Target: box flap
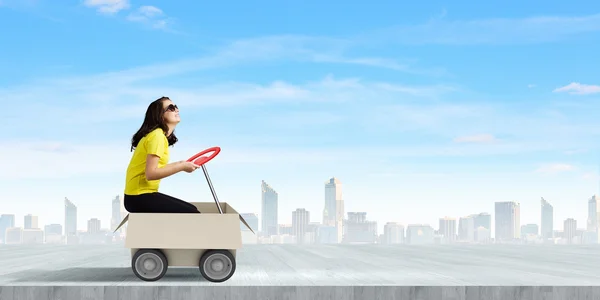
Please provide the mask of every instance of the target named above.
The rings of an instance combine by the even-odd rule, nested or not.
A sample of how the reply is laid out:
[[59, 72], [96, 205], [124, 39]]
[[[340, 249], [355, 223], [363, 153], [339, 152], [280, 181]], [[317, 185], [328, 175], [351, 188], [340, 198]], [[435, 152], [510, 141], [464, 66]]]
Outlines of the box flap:
[[242, 221], [244, 225], [246, 225], [247, 228], [250, 229], [251, 232], [255, 234], [256, 234], [252, 229], [247, 223], [244, 218], [240, 215], [239, 216], [240, 220]]
[[122, 221], [119, 225], [114, 231], [115, 232], [123, 225], [127, 222], [129, 218], [129, 213]]

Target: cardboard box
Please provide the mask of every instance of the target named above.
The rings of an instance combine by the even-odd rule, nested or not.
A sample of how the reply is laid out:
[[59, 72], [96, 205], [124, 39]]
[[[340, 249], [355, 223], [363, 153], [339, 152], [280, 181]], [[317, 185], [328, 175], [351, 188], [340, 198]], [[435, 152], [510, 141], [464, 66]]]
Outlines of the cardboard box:
[[227, 280], [234, 274], [236, 267], [236, 253], [242, 246], [242, 239], [240, 225], [240, 221], [254, 233], [248, 224], [232, 206], [225, 202], [219, 203], [224, 214], [220, 213], [215, 202], [191, 202], [202, 213], [129, 213], [116, 228], [115, 232], [128, 221], [126, 232], [125, 247], [130, 248], [132, 257], [132, 268], [137, 277], [146, 281], [155, 281], [165, 276], [168, 266], [189, 267], [199, 267], [202, 276], [211, 282], [222, 282]]

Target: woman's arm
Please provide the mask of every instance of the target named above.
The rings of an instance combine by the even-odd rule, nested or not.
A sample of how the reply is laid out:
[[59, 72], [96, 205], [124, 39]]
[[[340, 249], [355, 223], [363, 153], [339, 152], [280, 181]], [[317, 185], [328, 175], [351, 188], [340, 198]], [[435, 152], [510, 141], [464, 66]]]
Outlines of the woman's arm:
[[183, 161], [176, 162], [168, 164], [161, 168], [158, 168], [159, 156], [152, 154], [147, 154], [145, 173], [147, 180], [159, 180], [177, 173], [183, 170], [185, 165], [184, 166]]

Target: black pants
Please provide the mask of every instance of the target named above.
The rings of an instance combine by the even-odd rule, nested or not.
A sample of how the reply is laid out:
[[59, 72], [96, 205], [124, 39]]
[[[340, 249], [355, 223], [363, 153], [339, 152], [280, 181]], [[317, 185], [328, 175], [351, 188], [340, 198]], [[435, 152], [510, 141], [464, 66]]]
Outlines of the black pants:
[[124, 205], [126, 210], [131, 213], [200, 213], [194, 205], [185, 201], [176, 198], [168, 195], [157, 192], [153, 193], [149, 193], [137, 195], [124, 195]]

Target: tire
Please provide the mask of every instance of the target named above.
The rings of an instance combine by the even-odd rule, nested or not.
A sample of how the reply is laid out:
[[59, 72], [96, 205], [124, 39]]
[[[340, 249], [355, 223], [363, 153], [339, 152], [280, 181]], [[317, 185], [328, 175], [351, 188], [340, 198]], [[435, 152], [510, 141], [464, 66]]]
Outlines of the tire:
[[228, 280], [235, 273], [236, 267], [236, 263], [235, 259], [230, 251], [224, 250], [207, 250], [202, 256], [200, 260], [199, 268], [201, 273], [203, 277], [209, 281], [214, 282], [223, 282]]
[[156, 281], [162, 278], [166, 274], [168, 267], [168, 262], [166, 257], [160, 250], [150, 249], [141, 249], [136, 252], [132, 258], [132, 268], [135, 275], [140, 279], [146, 281]]

